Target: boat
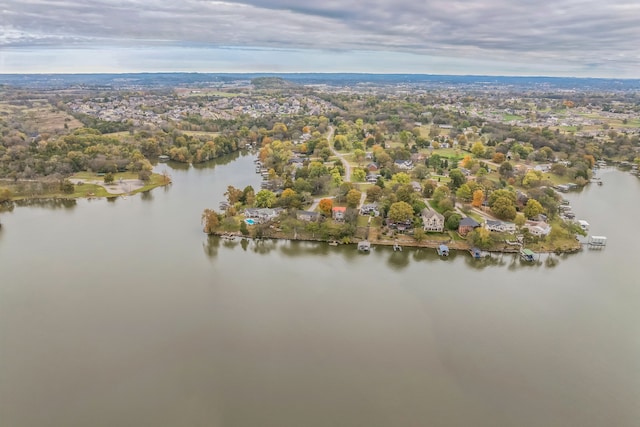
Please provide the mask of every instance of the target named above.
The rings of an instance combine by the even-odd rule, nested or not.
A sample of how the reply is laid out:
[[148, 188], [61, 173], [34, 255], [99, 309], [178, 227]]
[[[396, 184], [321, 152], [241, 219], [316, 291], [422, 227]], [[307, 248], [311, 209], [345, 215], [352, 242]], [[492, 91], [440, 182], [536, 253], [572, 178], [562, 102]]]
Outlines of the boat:
[[336, 241], [330, 241], [328, 244], [331, 246], [338, 246], [338, 242]]
[[520, 254], [521, 259], [528, 262], [534, 262], [536, 253], [529, 249], [521, 249]]
[[167, 155], [162, 155], [158, 156], [159, 163], [160, 162], [165, 162], [170, 160], [170, 157]]
[[393, 250], [396, 251], [400, 251], [400, 253], [403, 249], [401, 245], [400, 245], [396, 242], [395, 244], [394, 242]]
[[442, 244], [438, 246], [437, 251], [438, 255], [441, 256], [445, 257], [449, 256], [449, 249], [447, 245]]

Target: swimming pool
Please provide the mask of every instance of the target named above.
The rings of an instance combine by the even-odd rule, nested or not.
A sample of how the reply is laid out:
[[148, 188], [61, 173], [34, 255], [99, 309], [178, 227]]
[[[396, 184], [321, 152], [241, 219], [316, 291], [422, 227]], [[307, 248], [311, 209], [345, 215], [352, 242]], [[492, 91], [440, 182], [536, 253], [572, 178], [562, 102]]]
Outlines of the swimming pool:
[[255, 223], [256, 222], [252, 219], [245, 219], [245, 223], [249, 225], [254, 225]]

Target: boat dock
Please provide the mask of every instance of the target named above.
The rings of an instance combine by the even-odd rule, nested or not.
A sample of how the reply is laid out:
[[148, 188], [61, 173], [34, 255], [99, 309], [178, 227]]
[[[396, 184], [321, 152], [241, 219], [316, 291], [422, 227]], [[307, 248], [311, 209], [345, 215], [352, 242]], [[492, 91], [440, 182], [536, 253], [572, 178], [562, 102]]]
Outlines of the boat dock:
[[520, 254], [521, 259], [528, 262], [532, 262], [536, 260], [535, 259], [536, 253], [529, 249], [521, 249]]
[[370, 242], [365, 240], [366, 241], [362, 241], [358, 242], [358, 251], [365, 252], [369, 252], [371, 248], [371, 244]]
[[438, 246], [437, 251], [438, 255], [444, 257], [450, 256], [449, 255], [449, 249], [447, 245], [442, 244]]
[[589, 248], [596, 248], [600, 249], [605, 247], [607, 242], [607, 237], [603, 236], [590, 236], [587, 243]]

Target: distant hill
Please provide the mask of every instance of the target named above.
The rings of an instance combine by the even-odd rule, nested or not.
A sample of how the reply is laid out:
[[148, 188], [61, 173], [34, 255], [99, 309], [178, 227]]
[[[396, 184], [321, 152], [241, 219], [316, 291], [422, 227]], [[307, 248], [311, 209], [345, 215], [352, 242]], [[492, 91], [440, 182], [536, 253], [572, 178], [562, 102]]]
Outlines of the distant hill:
[[349, 86], [358, 84], [389, 85], [403, 84], [436, 87], [482, 88], [504, 86], [512, 90], [570, 90], [593, 91], [640, 91], [640, 79], [610, 79], [590, 78], [497, 76], [406, 74], [327, 73], [124, 73], [122, 74], [0, 74], [0, 85], [46, 89], [54, 89], [74, 87], [117, 89], [137, 87], [160, 88], [177, 87], [212, 86], [217, 84], [235, 82], [252, 83], [257, 86], [265, 88], [283, 88], [307, 84], [320, 84], [340, 86]]
[[281, 77], [257, 77], [252, 79], [251, 78], [251, 82], [256, 88], [269, 89], [279, 89], [288, 88], [298, 86], [286, 80]]

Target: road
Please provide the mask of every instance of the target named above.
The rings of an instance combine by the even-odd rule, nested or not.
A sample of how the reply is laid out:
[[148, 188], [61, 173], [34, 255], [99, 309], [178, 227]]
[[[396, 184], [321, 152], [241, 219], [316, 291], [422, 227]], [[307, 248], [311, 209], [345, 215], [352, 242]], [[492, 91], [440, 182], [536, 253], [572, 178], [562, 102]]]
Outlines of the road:
[[331, 126], [329, 126], [329, 132], [327, 136], [327, 139], [329, 143], [329, 146], [334, 155], [338, 157], [341, 161], [343, 165], [345, 170], [345, 174], [344, 181], [349, 182], [351, 181], [351, 167], [347, 160], [345, 159], [343, 154], [341, 154], [333, 148], [332, 141], [334, 133], [334, 128]]

